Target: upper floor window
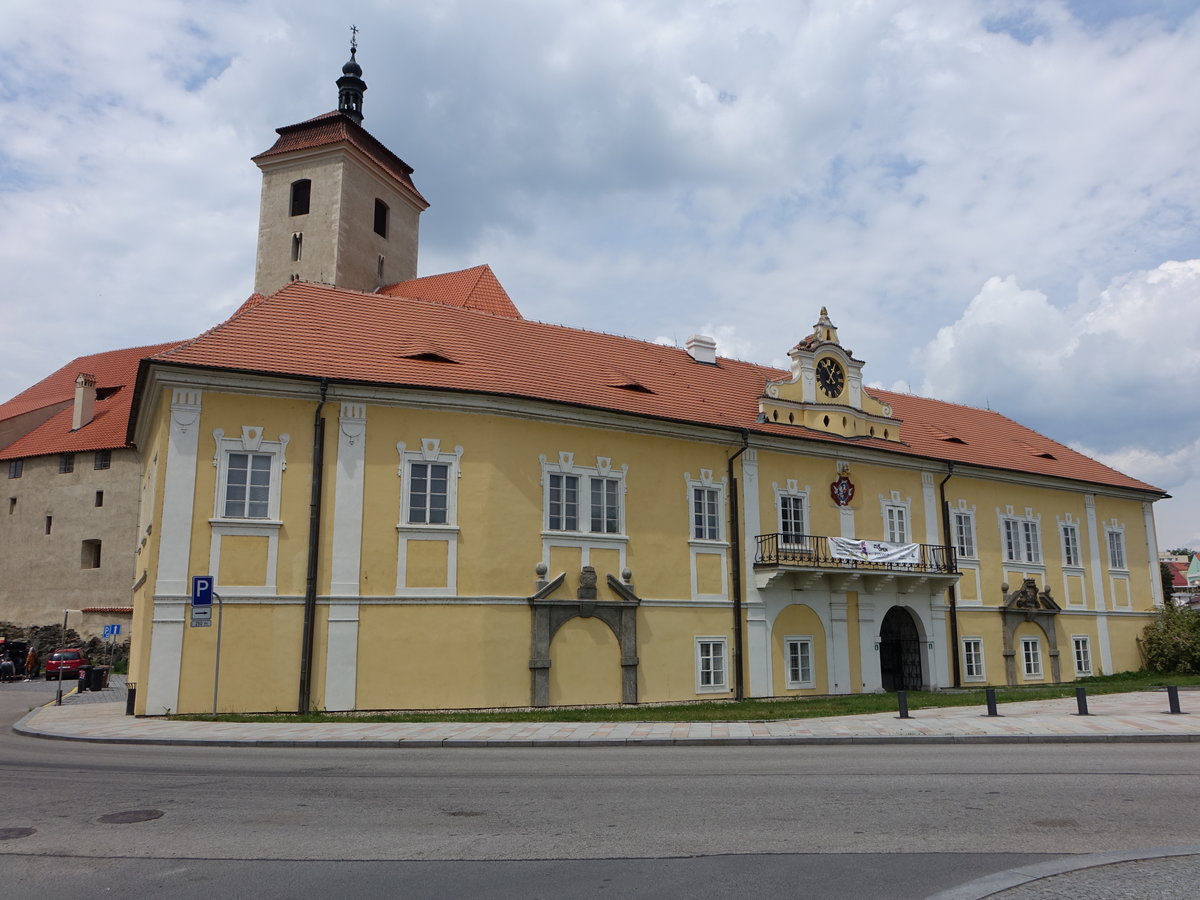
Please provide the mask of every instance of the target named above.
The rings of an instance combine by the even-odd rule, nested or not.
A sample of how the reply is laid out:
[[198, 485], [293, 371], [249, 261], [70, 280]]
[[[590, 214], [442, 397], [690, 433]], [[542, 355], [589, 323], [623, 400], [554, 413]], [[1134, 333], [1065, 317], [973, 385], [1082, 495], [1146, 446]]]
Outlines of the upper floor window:
[[1127, 569], [1123, 529], [1116, 524], [1106, 525], [1110, 569]]
[[81, 568], [90, 569], [101, 568], [101, 557], [102, 543], [99, 539], [82, 540], [81, 549]]
[[693, 538], [701, 540], [720, 540], [720, 518], [719, 514], [720, 498], [719, 488], [711, 487], [694, 487], [692, 494], [692, 504]]
[[451, 526], [456, 524], [457, 484], [462, 447], [455, 447], [453, 452], [442, 452], [440, 439], [423, 438], [418, 451], [406, 451], [406, 444], [397, 443], [397, 450], [401, 454], [403, 475], [407, 480], [403, 495], [402, 523], [413, 526]]
[[225, 438], [223, 429], [215, 429], [213, 434], [217, 447], [215, 463], [218, 467], [218, 479], [216, 515], [223, 518], [278, 520], [279, 515], [279, 497], [282, 474], [286, 467], [285, 450], [290, 439], [287, 434], [281, 434], [278, 441], [263, 440], [263, 429], [259, 426], [243, 426], [240, 438]]
[[291, 245], [291, 261], [299, 261], [302, 259], [303, 247], [303, 232], [296, 232], [292, 234]]
[[1027, 509], [1024, 518], [1012, 515], [1012, 507], [1008, 507], [1005, 515], [1001, 516], [1002, 536], [1004, 547], [1005, 560], [1012, 562], [1023, 562], [1033, 564], [1041, 564], [1040, 533], [1038, 518], [1032, 514], [1032, 510]]
[[311, 179], [302, 179], [291, 183], [290, 211], [288, 215], [293, 216], [308, 214], [310, 209]]
[[15, 459], [9, 461], [8, 470], [8, 478], [13, 479], [22, 477], [23, 471], [23, 459]]
[[1072, 523], [1066, 523], [1061, 526], [1061, 531], [1063, 554], [1063, 565], [1069, 567], [1077, 567], [1082, 565], [1081, 561], [1078, 532], [1078, 527]]
[[63, 453], [59, 455], [59, 463], [58, 472], [61, 474], [73, 473], [74, 469], [75, 456], [74, 453]]
[[794, 546], [801, 543], [803, 539], [808, 533], [807, 504], [808, 498], [807, 489], [801, 490], [796, 479], [788, 479], [784, 490], [775, 485], [778, 502], [779, 530], [783, 544]]
[[374, 232], [383, 237], [388, 238], [389, 216], [389, 209], [386, 203], [376, 197], [374, 208]]
[[624, 533], [623, 500], [625, 490], [624, 479], [628, 467], [613, 470], [610, 458], [597, 457], [595, 467], [576, 465], [573, 452], [560, 452], [558, 462], [554, 465], [541, 458], [545, 481], [545, 528], [550, 531], [577, 532], [618, 535]]
[[957, 557], [976, 558], [974, 512], [959, 510], [953, 512], [951, 517], [954, 543]]
[[108, 470], [111, 466], [111, 450], [105, 449], [96, 451], [94, 457], [94, 470]]

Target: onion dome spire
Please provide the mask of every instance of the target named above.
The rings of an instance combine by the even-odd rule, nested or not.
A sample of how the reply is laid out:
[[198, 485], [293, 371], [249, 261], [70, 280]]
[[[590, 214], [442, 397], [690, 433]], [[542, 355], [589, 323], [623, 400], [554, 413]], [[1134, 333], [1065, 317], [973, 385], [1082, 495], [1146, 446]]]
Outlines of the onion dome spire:
[[339, 91], [338, 100], [338, 110], [346, 115], [360, 125], [362, 121], [363, 94], [368, 87], [362, 78], [362, 70], [356, 59], [358, 28], [352, 25], [351, 56], [342, 68], [342, 76], [336, 82]]

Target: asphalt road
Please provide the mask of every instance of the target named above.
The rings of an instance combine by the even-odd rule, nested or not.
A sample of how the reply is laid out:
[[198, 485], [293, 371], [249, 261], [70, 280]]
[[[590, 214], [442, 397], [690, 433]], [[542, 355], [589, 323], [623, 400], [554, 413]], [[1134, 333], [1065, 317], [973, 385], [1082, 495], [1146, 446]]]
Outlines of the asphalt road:
[[31, 705], [54, 695], [34, 685], [0, 686], [0, 860], [8, 887], [100, 892], [103, 885], [128, 897], [296, 896], [509, 897], [724, 897], [774, 894], [810, 897], [922, 897], [991, 872], [1067, 854], [1196, 843], [1200, 754], [1189, 744], [820, 746], [413, 750], [278, 749], [111, 746], [36, 740], [15, 735], [8, 729]]

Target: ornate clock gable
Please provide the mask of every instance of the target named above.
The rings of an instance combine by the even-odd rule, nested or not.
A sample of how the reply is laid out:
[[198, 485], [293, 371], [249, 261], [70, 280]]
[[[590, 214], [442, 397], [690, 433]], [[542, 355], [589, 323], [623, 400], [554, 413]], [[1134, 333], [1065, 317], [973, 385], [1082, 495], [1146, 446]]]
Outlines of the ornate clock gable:
[[791, 373], [789, 378], [768, 383], [760, 404], [761, 421], [803, 426], [848, 437], [878, 438], [900, 442], [900, 420], [893, 418], [890, 406], [875, 399], [862, 386], [862, 363], [840, 344], [836, 327], [830, 319], [826, 308], [822, 307], [812, 332], [788, 351]]

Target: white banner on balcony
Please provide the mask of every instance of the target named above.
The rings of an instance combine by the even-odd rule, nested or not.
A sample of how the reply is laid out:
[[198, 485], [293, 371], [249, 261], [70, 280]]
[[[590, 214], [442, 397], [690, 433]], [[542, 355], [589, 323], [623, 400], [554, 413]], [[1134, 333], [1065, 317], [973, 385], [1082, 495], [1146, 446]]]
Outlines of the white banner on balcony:
[[876, 541], [866, 541], [846, 538], [828, 537], [831, 557], [837, 558], [877, 563], [888, 563], [906, 565], [917, 565], [920, 561], [920, 550], [918, 544], [904, 544]]

